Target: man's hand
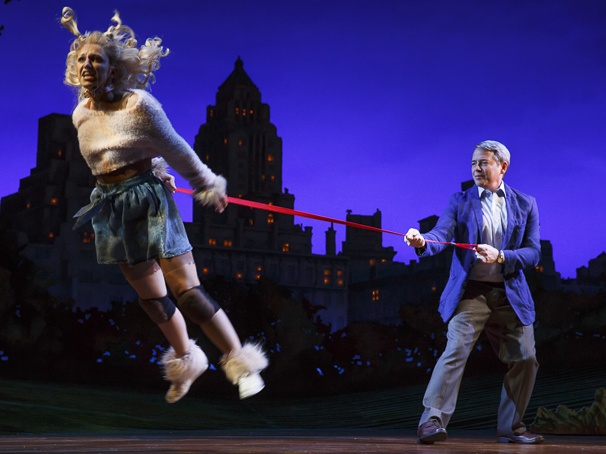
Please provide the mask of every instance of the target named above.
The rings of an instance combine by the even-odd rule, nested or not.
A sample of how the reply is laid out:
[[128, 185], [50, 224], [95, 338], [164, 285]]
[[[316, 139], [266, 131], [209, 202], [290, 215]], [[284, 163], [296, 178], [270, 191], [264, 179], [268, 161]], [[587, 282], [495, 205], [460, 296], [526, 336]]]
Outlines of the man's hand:
[[423, 237], [417, 229], [411, 228], [406, 234], [404, 240], [406, 244], [415, 248], [423, 248], [426, 243]]
[[475, 249], [477, 259], [484, 263], [489, 264], [495, 263], [497, 261], [499, 250], [489, 245], [485, 244], [478, 244]]

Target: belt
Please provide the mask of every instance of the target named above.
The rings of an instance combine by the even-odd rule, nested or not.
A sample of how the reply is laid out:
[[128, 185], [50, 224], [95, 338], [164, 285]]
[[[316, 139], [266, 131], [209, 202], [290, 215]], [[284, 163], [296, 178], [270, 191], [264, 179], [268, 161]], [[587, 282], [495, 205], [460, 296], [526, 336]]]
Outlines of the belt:
[[152, 166], [151, 159], [144, 159], [128, 165], [109, 173], [97, 176], [97, 181], [102, 184], [114, 184], [119, 183], [136, 176], [141, 175], [150, 170]]
[[495, 288], [504, 289], [505, 287], [504, 282], [498, 282], [484, 281], [470, 280], [469, 279], [468, 284], [477, 285], [482, 285], [491, 287]]

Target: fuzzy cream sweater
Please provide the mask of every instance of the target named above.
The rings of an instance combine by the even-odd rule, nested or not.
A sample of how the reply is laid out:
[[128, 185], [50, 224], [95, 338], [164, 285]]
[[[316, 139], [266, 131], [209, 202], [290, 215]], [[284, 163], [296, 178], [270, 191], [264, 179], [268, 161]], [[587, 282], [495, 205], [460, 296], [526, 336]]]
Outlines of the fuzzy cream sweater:
[[94, 176], [108, 173], [146, 158], [163, 157], [171, 168], [188, 180], [193, 189], [210, 189], [224, 181], [222, 177], [215, 175], [199, 158], [183, 138], [177, 134], [158, 101], [145, 90], [133, 89], [132, 91], [137, 97], [135, 104], [128, 108], [114, 111], [91, 110], [84, 106], [88, 100], [81, 101], [74, 110], [72, 117], [74, 125], [77, 129], [80, 150]]

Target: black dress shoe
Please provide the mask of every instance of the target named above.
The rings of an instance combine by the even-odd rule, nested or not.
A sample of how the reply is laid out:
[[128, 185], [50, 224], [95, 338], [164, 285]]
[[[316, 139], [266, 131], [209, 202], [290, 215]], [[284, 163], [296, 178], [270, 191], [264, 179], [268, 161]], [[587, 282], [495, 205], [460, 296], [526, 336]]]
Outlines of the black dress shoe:
[[542, 435], [536, 434], [527, 431], [518, 435], [498, 436], [497, 441], [501, 443], [507, 443], [530, 444], [539, 444], [544, 442], [544, 438]]
[[441, 422], [433, 417], [426, 422], [422, 424], [418, 427], [417, 435], [418, 435], [417, 441], [422, 444], [433, 444], [434, 442], [445, 441], [447, 438], [447, 433], [446, 429], [442, 427]]

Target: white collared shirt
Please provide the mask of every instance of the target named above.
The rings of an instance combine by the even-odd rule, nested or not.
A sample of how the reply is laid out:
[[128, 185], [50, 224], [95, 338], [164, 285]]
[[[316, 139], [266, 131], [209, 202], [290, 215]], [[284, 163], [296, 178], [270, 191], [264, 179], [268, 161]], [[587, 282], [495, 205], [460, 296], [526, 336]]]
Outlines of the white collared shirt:
[[[482, 206], [482, 212], [481, 243], [490, 245], [500, 250], [503, 245], [503, 239], [507, 224], [506, 195], [505, 186], [502, 181], [499, 187], [490, 197], [490, 201], [483, 193], [489, 190], [477, 187]], [[471, 271], [469, 278], [473, 280], [496, 282], [501, 282], [504, 280], [501, 271], [501, 265], [497, 263], [490, 264], [486, 264], [478, 260], [474, 265]], [[502, 196], [498, 196], [497, 192], [501, 192]]]

